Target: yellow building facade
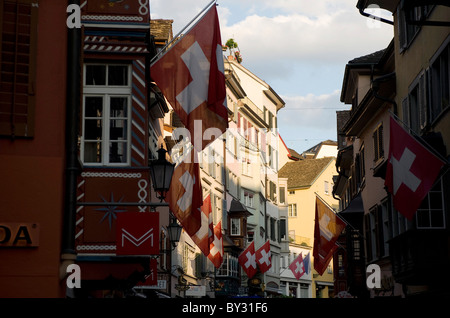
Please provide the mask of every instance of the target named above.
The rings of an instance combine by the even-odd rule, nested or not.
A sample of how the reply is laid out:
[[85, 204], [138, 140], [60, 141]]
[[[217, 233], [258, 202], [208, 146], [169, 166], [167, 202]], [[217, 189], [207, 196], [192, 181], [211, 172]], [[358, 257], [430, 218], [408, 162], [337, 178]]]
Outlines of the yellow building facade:
[[314, 233], [315, 209], [316, 195], [318, 195], [333, 208], [337, 209], [339, 201], [333, 198], [332, 194], [333, 182], [333, 176], [337, 174], [335, 164], [336, 159], [332, 157], [317, 159], [307, 159], [286, 163], [279, 172], [279, 177], [288, 177], [288, 220], [289, 238], [292, 246], [303, 246], [311, 249], [312, 289], [312, 298], [328, 298], [334, 296], [333, 263], [331, 260], [327, 270], [320, 276], [314, 269], [314, 261], [312, 253], [314, 242]]

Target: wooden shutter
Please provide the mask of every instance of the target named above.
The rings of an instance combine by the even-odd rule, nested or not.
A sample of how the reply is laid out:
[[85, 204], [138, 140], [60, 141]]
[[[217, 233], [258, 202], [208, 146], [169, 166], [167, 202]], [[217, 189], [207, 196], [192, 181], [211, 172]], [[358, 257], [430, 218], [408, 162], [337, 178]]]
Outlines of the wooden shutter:
[[35, 76], [35, 67], [37, 27], [37, 11], [38, 9], [37, 0], [5, 0], [0, 3], [0, 49], [1, 53], [0, 58], [0, 135], [13, 137], [32, 137], [34, 133]]

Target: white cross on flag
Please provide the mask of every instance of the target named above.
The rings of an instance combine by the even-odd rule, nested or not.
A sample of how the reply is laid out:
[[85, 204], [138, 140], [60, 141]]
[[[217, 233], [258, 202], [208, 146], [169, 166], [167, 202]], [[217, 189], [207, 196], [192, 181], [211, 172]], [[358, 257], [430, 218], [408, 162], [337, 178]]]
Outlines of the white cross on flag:
[[[160, 58], [151, 65], [151, 76], [173, 108], [186, 128], [190, 131], [194, 146], [200, 152], [211, 140], [203, 139], [203, 135], [206, 129], [215, 128], [224, 133], [228, 125], [228, 115], [226, 103], [226, 92], [223, 57], [219, 22], [215, 3], [193, 27]], [[194, 133], [195, 121], [201, 121], [201, 131]]]
[[270, 241], [268, 240], [265, 244], [260, 247], [256, 252], [256, 261], [259, 268], [261, 272], [262, 273], [266, 272], [271, 266], [271, 256], [270, 245]]
[[220, 267], [223, 261], [223, 248], [222, 229], [221, 222], [219, 222], [214, 228], [214, 239], [212, 243], [210, 245], [210, 253], [208, 257], [217, 269]]
[[202, 213], [201, 209], [203, 202], [202, 191], [199, 173], [199, 165], [196, 157], [198, 155], [194, 148], [184, 154], [175, 167], [170, 188], [166, 195], [165, 199], [169, 204], [170, 209], [174, 214], [190, 237], [192, 237], [198, 233], [201, 229], [202, 223]]
[[249, 279], [253, 277], [256, 273], [257, 272], [256, 257], [254, 245], [254, 244], [253, 240], [250, 245], [239, 255], [238, 260], [239, 263], [245, 272]]
[[321, 276], [332, 258], [333, 254], [337, 248], [336, 242], [346, 225], [342, 219], [327, 205], [317, 195], [316, 198], [315, 225], [314, 234], [314, 245], [313, 249], [314, 263], [314, 268]]
[[300, 253], [298, 257], [294, 259], [294, 260], [290, 265], [289, 267], [297, 280], [298, 280], [304, 275], [306, 271], [305, 266], [302, 255], [302, 253]]
[[393, 196], [394, 207], [403, 215], [407, 218], [411, 220], [425, 197], [433, 185], [441, 169], [445, 163], [438, 158], [422, 145], [414, 138], [391, 116], [390, 121], [390, 137], [389, 154], [386, 173], [385, 185]]
[[203, 204], [201, 208], [201, 226], [199, 230], [191, 237], [194, 242], [198, 246], [205, 256], [208, 256], [210, 253], [210, 245], [214, 239], [214, 232], [212, 220], [212, 214], [211, 199], [209, 194], [203, 201]]

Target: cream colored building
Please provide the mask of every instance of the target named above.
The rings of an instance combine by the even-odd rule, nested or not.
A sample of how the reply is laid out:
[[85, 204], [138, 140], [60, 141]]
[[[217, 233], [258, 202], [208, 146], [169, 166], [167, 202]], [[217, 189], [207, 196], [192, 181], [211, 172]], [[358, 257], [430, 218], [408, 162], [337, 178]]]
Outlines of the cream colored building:
[[336, 173], [335, 162], [335, 157], [328, 157], [319, 159], [306, 159], [287, 163], [279, 170], [279, 178], [284, 177], [288, 178], [288, 193], [287, 197], [288, 203], [288, 223], [290, 246], [290, 251], [297, 251], [300, 247], [311, 251], [311, 263], [312, 273], [308, 294], [313, 298], [319, 297], [324, 298], [332, 297], [334, 287], [332, 260], [322, 276], [314, 270], [312, 253], [314, 242], [314, 228], [316, 195], [318, 195], [334, 209], [338, 208], [338, 201], [334, 199], [332, 195], [333, 183], [333, 177]]

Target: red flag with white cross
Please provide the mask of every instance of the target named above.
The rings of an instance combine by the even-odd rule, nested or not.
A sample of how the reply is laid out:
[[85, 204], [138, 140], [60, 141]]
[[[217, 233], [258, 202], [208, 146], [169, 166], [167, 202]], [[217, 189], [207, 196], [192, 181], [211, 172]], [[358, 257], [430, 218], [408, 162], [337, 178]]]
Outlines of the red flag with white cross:
[[294, 259], [294, 260], [289, 266], [289, 267], [297, 280], [299, 280], [306, 272], [305, 265], [303, 260], [302, 253], [300, 253], [298, 257]]
[[256, 257], [254, 245], [254, 244], [253, 240], [250, 245], [239, 255], [238, 260], [239, 263], [245, 272], [249, 279], [253, 277], [256, 273], [257, 272]]
[[313, 249], [314, 263], [314, 268], [321, 276], [332, 258], [333, 254], [337, 248], [336, 242], [346, 225], [344, 221], [320, 198], [316, 195], [315, 227], [314, 232], [314, 245]]
[[256, 262], [261, 272], [262, 273], [263, 273], [270, 269], [271, 265], [272, 265], [271, 260], [270, 241], [268, 240], [265, 244], [260, 247], [256, 252]]
[[432, 187], [442, 168], [445, 163], [428, 150], [411, 135], [391, 116], [390, 121], [390, 137], [389, 154], [386, 173], [385, 184], [392, 196], [395, 209], [407, 218], [411, 220], [415, 214], [421, 203]]
[[203, 204], [201, 208], [201, 226], [199, 230], [191, 237], [195, 244], [198, 246], [205, 256], [208, 256], [210, 253], [210, 245], [214, 239], [214, 231], [212, 221], [212, 211], [210, 195], [209, 195], [203, 200]]
[[219, 222], [214, 228], [214, 239], [213, 241], [210, 245], [210, 253], [208, 257], [217, 269], [218, 268], [220, 267], [223, 261], [223, 248], [222, 229], [221, 222]]
[[214, 134], [216, 138], [228, 128], [228, 115], [226, 103], [226, 92], [223, 57], [219, 21], [215, 3], [193, 27], [160, 58], [151, 65], [151, 76], [173, 108], [186, 128], [190, 131], [194, 147], [200, 152], [211, 140], [203, 138], [206, 130], [210, 128], [216, 129], [220, 134]]

